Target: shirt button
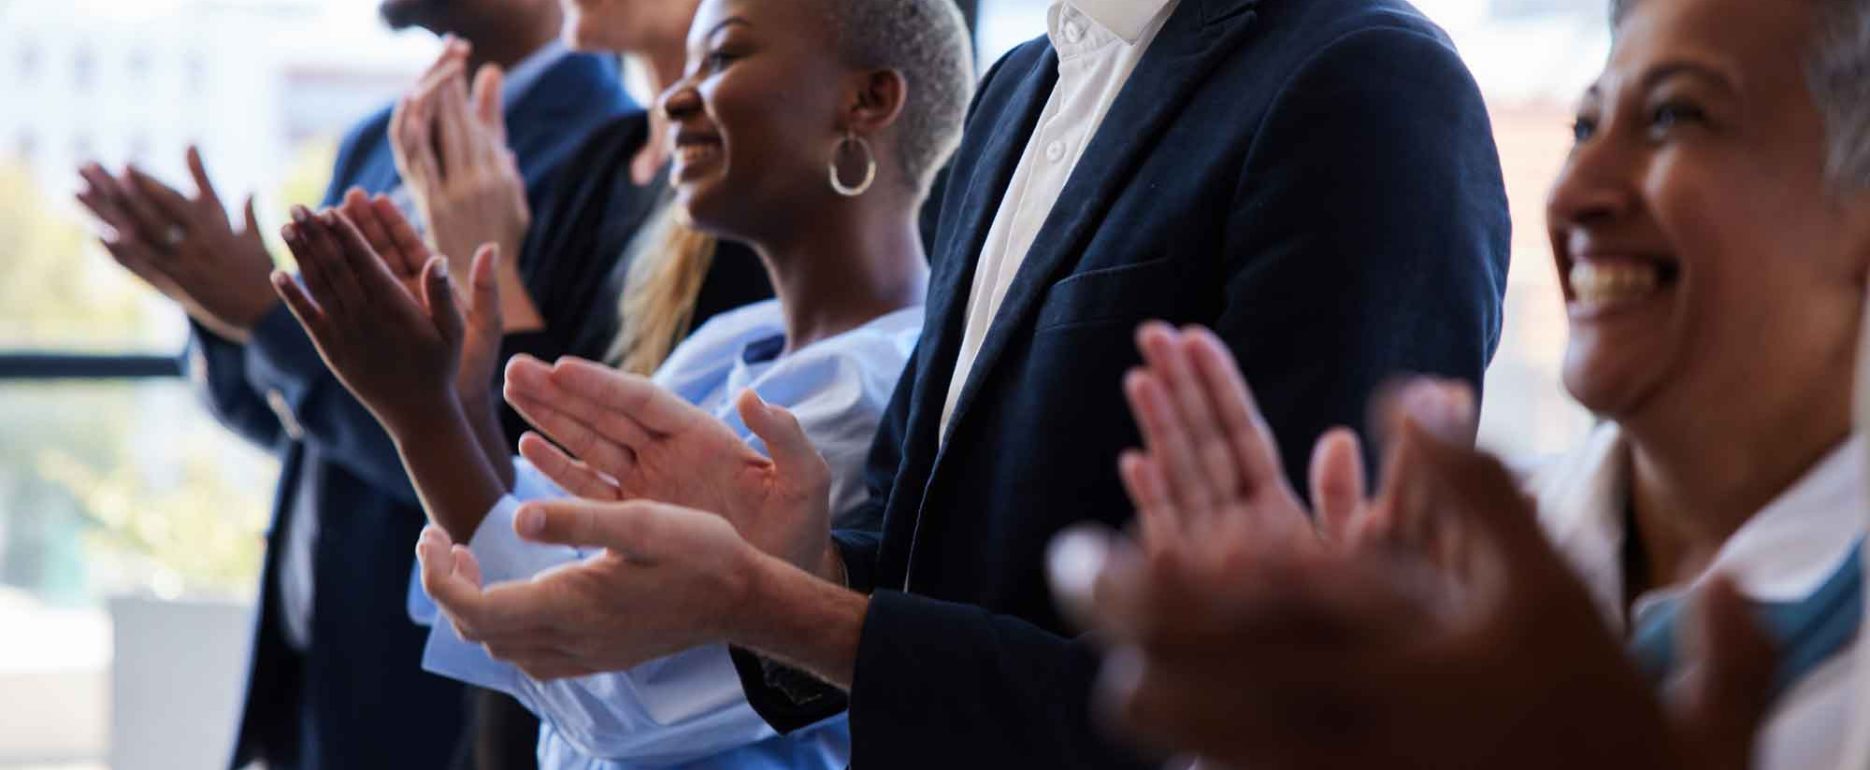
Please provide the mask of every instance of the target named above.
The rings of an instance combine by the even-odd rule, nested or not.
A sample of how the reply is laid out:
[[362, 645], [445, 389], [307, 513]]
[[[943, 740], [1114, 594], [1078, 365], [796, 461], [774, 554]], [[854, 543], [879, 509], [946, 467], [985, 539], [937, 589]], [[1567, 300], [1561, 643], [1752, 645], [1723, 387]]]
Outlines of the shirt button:
[[1064, 30], [1066, 39], [1070, 43], [1078, 43], [1083, 40], [1086, 31], [1083, 24], [1074, 21], [1066, 24]]
[[1052, 141], [1045, 149], [1045, 154], [1048, 160], [1056, 163], [1060, 161], [1064, 158], [1066, 151], [1066, 147], [1063, 141]]

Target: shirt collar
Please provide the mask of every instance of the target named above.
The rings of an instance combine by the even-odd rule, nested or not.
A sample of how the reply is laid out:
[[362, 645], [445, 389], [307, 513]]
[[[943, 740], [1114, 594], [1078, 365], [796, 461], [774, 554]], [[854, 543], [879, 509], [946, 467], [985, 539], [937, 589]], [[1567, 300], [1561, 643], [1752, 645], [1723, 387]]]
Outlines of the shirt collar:
[[[1754, 515], [1721, 548], [1707, 569], [1688, 584], [1647, 592], [1631, 607], [1637, 617], [1661, 601], [1691, 591], [1714, 573], [1731, 577], [1746, 596], [1761, 601], [1794, 601], [1805, 598], [1837, 570], [1866, 528], [1866, 511], [1870, 509], [1870, 440], [1855, 434]], [[1581, 575], [1594, 596], [1616, 625], [1622, 626], [1623, 579], [1622, 548], [1626, 536], [1629, 451], [1620, 431], [1609, 423], [1592, 434], [1580, 451], [1533, 474], [1531, 488], [1539, 504], [1541, 521], [1553, 541]]]
[[1050, 15], [1049, 34], [1056, 47], [1061, 42], [1071, 44], [1080, 42], [1066, 35], [1064, 26], [1073, 12], [1086, 18], [1100, 31], [1113, 35], [1129, 45], [1136, 45], [1144, 39], [1152, 24], [1176, 0], [1057, 0]]
[[571, 53], [570, 49], [561, 39], [555, 38], [509, 69], [505, 76], [502, 97], [505, 105], [511, 105], [525, 97], [550, 69]]

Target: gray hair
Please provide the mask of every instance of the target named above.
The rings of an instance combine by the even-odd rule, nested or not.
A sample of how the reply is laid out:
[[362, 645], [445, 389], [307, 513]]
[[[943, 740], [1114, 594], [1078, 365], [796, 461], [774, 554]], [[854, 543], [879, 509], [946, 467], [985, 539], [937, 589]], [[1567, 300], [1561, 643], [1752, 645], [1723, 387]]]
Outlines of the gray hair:
[[975, 85], [971, 36], [954, 0], [823, 0], [831, 18], [840, 56], [852, 67], [898, 71], [907, 83], [906, 100], [897, 124], [898, 136], [897, 148], [902, 172], [920, 194], [926, 194], [936, 174], [959, 143], [966, 111]]
[[[1841, 191], [1870, 191], [1870, 0], [1808, 0], [1816, 4], [1816, 27], [1806, 67], [1809, 90], [1824, 122], [1828, 146], [1826, 166], [1829, 181]], [[1612, 0], [1612, 26], [1620, 26], [1627, 13], [1642, 0]]]

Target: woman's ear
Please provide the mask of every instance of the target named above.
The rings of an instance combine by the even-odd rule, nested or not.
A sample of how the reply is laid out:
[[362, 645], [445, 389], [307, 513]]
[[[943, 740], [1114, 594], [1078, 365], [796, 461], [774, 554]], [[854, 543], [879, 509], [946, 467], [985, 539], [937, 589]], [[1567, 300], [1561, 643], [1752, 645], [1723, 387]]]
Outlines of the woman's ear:
[[907, 83], [902, 74], [894, 70], [881, 70], [852, 76], [843, 129], [863, 136], [873, 136], [894, 124], [901, 114], [907, 98]]

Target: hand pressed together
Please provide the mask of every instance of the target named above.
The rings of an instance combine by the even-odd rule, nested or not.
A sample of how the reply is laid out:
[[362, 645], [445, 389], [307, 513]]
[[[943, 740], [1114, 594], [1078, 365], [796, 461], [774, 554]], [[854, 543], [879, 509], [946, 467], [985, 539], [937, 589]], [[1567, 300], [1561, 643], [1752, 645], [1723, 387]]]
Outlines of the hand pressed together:
[[191, 199], [131, 165], [118, 177], [92, 163], [79, 170], [87, 186], [77, 194], [78, 200], [111, 230], [101, 241], [114, 260], [162, 294], [181, 305], [189, 316], [218, 336], [233, 342], [246, 343], [252, 329], [279, 302], [266, 284], [274, 265], [261, 236], [251, 196], [245, 203], [245, 225], [235, 232], [197, 149], [191, 147], [186, 158], [198, 192]]
[[744, 423], [762, 440], [770, 457], [756, 450], [721, 421], [648, 380], [577, 359], [565, 359], [551, 366], [522, 355], [507, 365], [507, 400], [557, 445], [531, 433], [521, 439], [521, 453], [545, 474], [574, 494], [597, 501], [652, 500], [723, 515], [754, 547], [834, 582], [841, 568], [829, 537], [829, 469], [789, 411], [766, 404], [750, 391], [742, 394], [737, 405]]
[[523, 581], [483, 588], [477, 562], [465, 547], [452, 544], [439, 528], [429, 527], [418, 547], [423, 586], [464, 639], [484, 645], [493, 656], [513, 663], [532, 677], [548, 680], [619, 670], [728, 637], [733, 623], [744, 616], [749, 587], [770, 558], [755, 551], [719, 516], [643, 500], [608, 504], [570, 499], [526, 504], [515, 523], [524, 535], [539, 542], [603, 548], [600, 554]]
[[[1382, 489], [1368, 502], [1346, 476], [1336, 493], [1315, 484], [1314, 497], [1343, 518], [1324, 524], [1326, 547], [1308, 546], [1279, 521], [1215, 522], [1189, 512], [1249, 518], [1298, 515], [1282, 494], [1253, 501], [1251, 479], [1273, 479], [1258, 448], [1271, 443], [1241, 386], [1188, 390], [1173, 404], [1148, 387], [1131, 387], [1149, 449], [1123, 461], [1142, 520], [1138, 544], [1090, 532], [1069, 534], [1054, 551], [1103, 568], [1056, 568], [1061, 586], [1112, 648], [1099, 691], [1114, 720], [1143, 741], [1243, 767], [1572, 767], [1743, 768], [1767, 704], [1773, 655], [1730, 583], [1716, 579], [1702, 591], [1697, 666], [1682, 701], [1666, 708], [1638, 675], [1582, 585], [1540, 531], [1532, 505], [1500, 463], [1469, 447], [1470, 402], [1442, 385], [1420, 382], [1395, 392], [1377, 412], [1390, 434]], [[1141, 337], [1150, 369], [1131, 383], [1176, 383], [1186, 373], [1239, 377], [1230, 356], [1201, 331], [1182, 335], [1154, 326]], [[1315, 483], [1342, 472], [1314, 467]], [[1333, 449], [1325, 448], [1314, 459], [1328, 466]]]
[[[444, 258], [427, 256], [386, 200], [370, 201], [355, 193], [347, 197], [344, 211], [311, 212], [299, 207], [283, 234], [301, 267], [301, 282], [281, 272], [273, 275], [274, 286], [303, 326], [335, 375], [394, 433], [416, 430], [438, 419], [451, 419], [459, 408], [456, 383], [471, 325], [460, 311]], [[486, 296], [496, 254], [491, 246], [476, 257], [473, 280], [477, 304]]]

